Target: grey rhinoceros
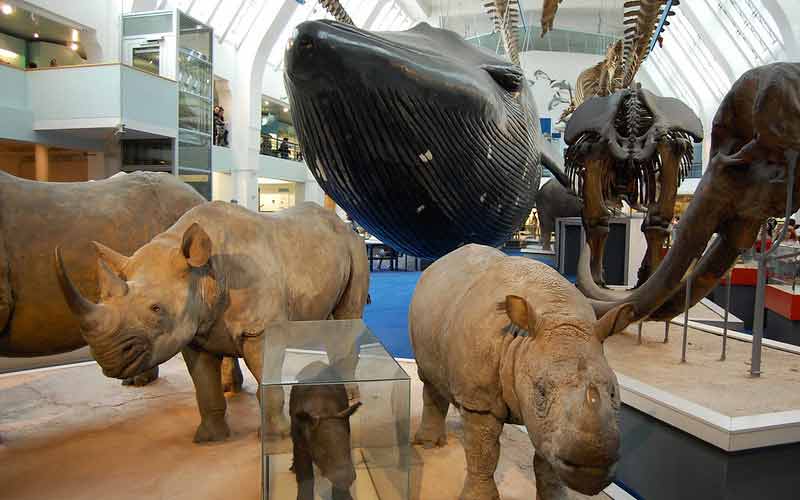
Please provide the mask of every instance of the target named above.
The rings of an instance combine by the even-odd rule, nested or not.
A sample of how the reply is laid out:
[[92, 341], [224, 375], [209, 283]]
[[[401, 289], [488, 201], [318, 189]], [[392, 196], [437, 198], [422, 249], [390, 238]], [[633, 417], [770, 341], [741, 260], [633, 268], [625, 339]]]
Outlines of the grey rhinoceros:
[[349, 405], [347, 391], [343, 384], [313, 384], [314, 380], [334, 380], [338, 377], [330, 371], [336, 369], [318, 360], [306, 366], [297, 375], [297, 379], [303, 383], [292, 386], [289, 404], [291, 419], [291, 433], [293, 448], [293, 467], [298, 487], [297, 500], [314, 500], [314, 464], [318, 467], [322, 475], [330, 481], [332, 486], [331, 500], [352, 500], [349, 490], [356, 477], [351, 451], [351, 436], [349, 419], [361, 405], [360, 401]]
[[[87, 345], [81, 334], [78, 322], [62, 299], [57, 280], [52, 271], [52, 253], [56, 246], [65, 244], [64, 259], [72, 270], [75, 281], [92, 300], [98, 296], [95, 259], [90, 241], [95, 240], [127, 252], [136, 249], [173, 224], [188, 210], [206, 201], [199, 193], [176, 177], [166, 173], [142, 172], [116, 174], [108, 179], [89, 182], [39, 182], [15, 177], [0, 171], [0, 356], [29, 357], [61, 354]], [[157, 376], [157, 369], [127, 381], [139, 385], [146, 383]]]
[[[181, 351], [194, 383], [201, 420], [194, 438], [196, 442], [224, 440], [230, 433], [225, 417], [226, 404], [220, 379], [221, 356], [241, 356], [257, 380], [261, 381], [263, 338], [270, 322], [290, 320], [360, 319], [367, 299], [369, 272], [363, 241], [332, 212], [309, 202], [267, 217], [226, 202], [210, 202], [191, 209], [171, 227], [127, 257], [96, 243], [99, 252], [98, 267], [100, 303], [88, 301], [70, 280], [57, 249], [56, 268], [64, 295], [72, 311], [80, 317], [82, 332], [107, 377], [125, 378], [160, 364]], [[287, 433], [290, 425], [283, 414], [284, 393], [282, 389], [267, 391], [268, 430]], [[284, 350], [268, 350], [264, 376], [282, 367]]]
[[420, 378], [424, 382], [422, 422], [414, 441], [431, 447], [446, 442], [445, 418], [450, 404], [460, 408], [464, 426], [467, 475], [460, 499], [465, 500], [491, 500], [500, 498], [493, 476], [500, 453], [499, 439], [504, 423], [525, 424], [535, 450], [534, 463], [539, 500], [566, 499], [565, 485], [582, 493], [595, 494], [607, 486], [618, 456], [619, 436], [617, 417], [620, 403], [618, 383], [603, 354], [602, 342], [607, 336], [624, 327], [631, 308], [627, 304], [619, 306], [596, 322], [592, 307], [577, 289], [550, 267], [528, 258], [508, 257], [497, 249], [469, 244], [443, 257], [424, 272], [413, 295], [409, 316], [410, 335]]

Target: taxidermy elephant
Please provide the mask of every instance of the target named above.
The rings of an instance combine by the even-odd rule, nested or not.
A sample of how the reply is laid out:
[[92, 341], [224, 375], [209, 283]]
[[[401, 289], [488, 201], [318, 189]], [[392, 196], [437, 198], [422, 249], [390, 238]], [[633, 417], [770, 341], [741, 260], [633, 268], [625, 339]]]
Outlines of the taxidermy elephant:
[[647, 251], [639, 269], [638, 284], [643, 283], [661, 261], [662, 248], [669, 234], [678, 186], [691, 167], [694, 142], [702, 142], [703, 128], [699, 119], [690, 108], [677, 99], [660, 97], [640, 88], [627, 88], [610, 95], [593, 97], [579, 106], [570, 119], [565, 132], [567, 173], [576, 184], [583, 203], [582, 218], [587, 240], [592, 250], [591, 269], [595, 282], [604, 286], [602, 263], [605, 243], [608, 236], [612, 206], [621, 204], [623, 198], [634, 209], [648, 212], [640, 227], [647, 241]]
[[424, 272], [413, 295], [409, 316], [410, 335], [423, 388], [423, 416], [415, 441], [427, 446], [444, 444], [446, 440], [445, 416], [451, 403], [460, 409], [464, 427], [467, 476], [460, 498], [464, 500], [491, 500], [500, 499], [493, 476], [500, 453], [499, 439], [504, 423], [525, 425], [535, 450], [534, 465], [539, 500], [566, 499], [564, 485], [586, 494], [596, 494], [608, 485], [619, 454], [620, 437], [617, 421], [620, 401], [617, 381], [604, 356], [602, 341], [628, 324], [629, 305], [619, 306], [597, 321], [590, 304], [573, 285], [547, 265], [523, 257], [509, 257], [494, 248], [468, 244], [437, 261]]
[[[737, 80], [722, 102], [714, 118], [712, 129], [711, 160], [679, 225], [673, 245], [654, 275], [636, 290], [617, 293], [597, 287], [589, 275], [586, 248], [578, 270], [578, 284], [582, 291], [592, 299], [596, 311], [600, 314], [623, 302], [631, 302], [634, 306], [636, 320], [647, 318], [658, 321], [669, 320], [684, 311], [686, 298], [684, 276], [694, 260], [699, 259], [692, 271], [693, 283], [690, 304], [694, 305], [711, 291], [735, 261], [741, 251], [753, 245], [762, 224], [768, 217], [786, 213], [787, 190], [793, 192], [791, 211], [796, 211], [800, 203], [800, 183], [796, 174], [794, 185], [788, 185], [789, 169], [796, 169], [800, 140], [800, 63], [775, 63], [750, 70]], [[710, 238], [716, 233], [718, 237], [709, 245]]]
[[[171, 227], [127, 257], [99, 243], [95, 243], [101, 257], [97, 260], [100, 296], [99, 304], [88, 300], [70, 279], [58, 251], [56, 255], [57, 272], [64, 296], [73, 312], [80, 318], [82, 332], [107, 377], [127, 378], [162, 363], [181, 351], [194, 383], [201, 420], [194, 438], [196, 442], [224, 440], [230, 433], [225, 418], [226, 404], [220, 380], [221, 356], [242, 356], [251, 372], [260, 382], [264, 333], [269, 322], [361, 318], [367, 297], [369, 274], [364, 242], [332, 212], [309, 202], [267, 217], [224, 202], [209, 202], [190, 210]], [[284, 399], [282, 388], [267, 392], [270, 430], [286, 433], [290, 428], [282, 411]], [[275, 349], [275, 360], [269, 359], [265, 370], [280, 370], [284, 351]]]
[[542, 244], [543, 250], [551, 251], [551, 235], [555, 229], [555, 223], [557, 218], [569, 217], [577, 217], [581, 215], [582, 205], [580, 199], [566, 188], [555, 178], [550, 178], [540, 189], [536, 201], [536, 206], [539, 219], [541, 234], [540, 240]]
[[[174, 176], [164, 173], [140, 172], [116, 175], [101, 181], [61, 183], [39, 182], [21, 179], [0, 171], [0, 356], [27, 357], [59, 354], [83, 347], [87, 344], [81, 334], [78, 320], [70, 312], [62, 297], [56, 277], [52, 272], [51, 261], [54, 247], [65, 245], [64, 259], [71, 269], [76, 283], [92, 301], [98, 298], [95, 253], [89, 241], [95, 240], [127, 252], [133, 251], [170, 226], [189, 209], [206, 201], [195, 190]], [[155, 366], [152, 371], [128, 379], [126, 383], [143, 384], [156, 378], [158, 372]]]
[[334, 375], [325, 375], [333, 368], [322, 362], [316, 361], [303, 368], [296, 377], [304, 383], [292, 386], [289, 404], [291, 420], [291, 434], [293, 446], [293, 468], [298, 486], [297, 500], [314, 500], [314, 464], [318, 467], [324, 477], [332, 483], [332, 500], [352, 500], [349, 490], [356, 477], [351, 452], [351, 436], [349, 419], [361, 405], [360, 401], [349, 406], [347, 392], [343, 384], [313, 384], [313, 379], [330, 380], [342, 378]]

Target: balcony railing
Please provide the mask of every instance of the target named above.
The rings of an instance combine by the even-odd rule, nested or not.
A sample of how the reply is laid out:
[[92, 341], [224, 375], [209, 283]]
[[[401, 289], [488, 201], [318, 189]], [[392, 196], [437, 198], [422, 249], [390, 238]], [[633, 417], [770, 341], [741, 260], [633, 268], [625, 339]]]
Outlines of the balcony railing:
[[260, 151], [261, 154], [275, 157], [297, 161], [303, 161], [303, 155], [299, 144], [274, 138], [267, 135], [263, 135]]
[[[589, 33], [560, 29], [551, 30], [543, 39], [541, 35], [541, 28], [537, 26], [531, 26], [519, 30], [519, 44], [520, 52], [533, 51], [546, 51], [580, 53], [605, 55], [609, 45], [616, 41], [615, 36], [595, 33]], [[500, 54], [506, 53], [498, 32], [469, 37], [466, 41]]]

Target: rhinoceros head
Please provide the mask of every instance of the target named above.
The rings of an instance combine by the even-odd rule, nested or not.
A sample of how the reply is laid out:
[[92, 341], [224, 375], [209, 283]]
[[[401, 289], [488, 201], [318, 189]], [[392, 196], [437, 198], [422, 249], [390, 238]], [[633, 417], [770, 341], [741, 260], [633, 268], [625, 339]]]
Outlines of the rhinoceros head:
[[65, 269], [60, 250], [56, 248], [56, 268], [62, 291], [71, 310], [80, 317], [82, 333], [106, 376], [117, 378], [129, 378], [172, 357], [190, 342], [201, 327], [207, 326], [219, 296], [219, 284], [215, 278], [211, 263], [211, 240], [199, 224], [195, 223], [187, 228], [180, 241], [170, 233], [162, 234], [136, 251], [132, 257], [126, 257], [99, 243], [93, 242], [98, 252], [97, 271], [99, 290], [99, 304], [85, 298], [71, 281]]
[[522, 298], [510, 295], [507, 299], [507, 310], [513, 325], [528, 332], [530, 337], [518, 342], [513, 353], [513, 383], [515, 401], [509, 406], [516, 406], [538, 454], [549, 462], [562, 480], [571, 488], [586, 494], [596, 494], [609, 484], [619, 455], [619, 431], [617, 419], [620, 403], [618, 382], [603, 354], [602, 342], [609, 335], [627, 326], [625, 319], [633, 311], [628, 303], [618, 307], [593, 324], [582, 321], [566, 321], [535, 317], [534, 309]]
[[293, 421], [299, 425], [292, 430], [302, 435], [302, 442], [308, 446], [307, 451], [310, 455], [313, 462], [320, 470], [323, 476], [329, 479], [334, 486], [340, 489], [348, 489], [355, 480], [355, 470], [352, 460], [350, 444], [350, 418], [361, 405], [360, 401], [340, 411], [336, 411], [330, 407], [323, 407], [313, 411], [300, 411], [293, 416]]

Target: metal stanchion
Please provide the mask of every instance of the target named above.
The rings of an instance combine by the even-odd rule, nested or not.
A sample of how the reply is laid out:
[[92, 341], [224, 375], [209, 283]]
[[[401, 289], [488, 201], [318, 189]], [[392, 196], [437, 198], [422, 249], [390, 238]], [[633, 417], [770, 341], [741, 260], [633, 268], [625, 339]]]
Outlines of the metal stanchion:
[[686, 291], [685, 302], [684, 321], [682, 345], [682, 352], [681, 363], [686, 363], [686, 356], [688, 337], [688, 332], [689, 310], [691, 303], [692, 279], [693, 277], [691, 272], [686, 279]]
[[[764, 310], [767, 273], [767, 265], [771, 255], [780, 245], [787, 231], [788, 225], [785, 223], [780, 233], [774, 241], [771, 248], [767, 251], [766, 244], [766, 228], [762, 227], [760, 255], [756, 255], [758, 262], [757, 285], [755, 297], [755, 303], [750, 375], [754, 377], [759, 377], [761, 373], [761, 364], [764, 318]], [[785, 219], [788, 220], [791, 215], [793, 206], [793, 197], [795, 186], [795, 178], [797, 161], [800, 154], [794, 150], [789, 150], [784, 153], [787, 163], [787, 190], [785, 210]]]
[[753, 327], [750, 376], [759, 377], [761, 373], [761, 361], [764, 318], [764, 309], [767, 267], [766, 248], [766, 223], [761, 230], [761, 255], [758, 259], [757, 281], [756, 285]]
[[639, 322], [638, 327], [638, 344], [641, 345], [642, 343], [642, 328], [643, 322]]
[[726, 361], [726, 352], [728, 332], [728, 322], [730, 303], [732, 280], [732, 268], [728, 270], [727, 276], [725, 298], [725, 304], [723, 324], [722, 349], [720, 361]]
[[665, 344], [668, 343], [669, 337], [669, 333], [670, 321], [665, 321], [665, 324], [664, 339], [663, 341]]

